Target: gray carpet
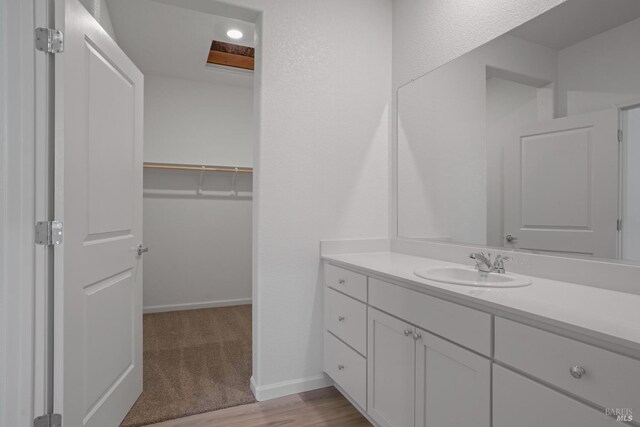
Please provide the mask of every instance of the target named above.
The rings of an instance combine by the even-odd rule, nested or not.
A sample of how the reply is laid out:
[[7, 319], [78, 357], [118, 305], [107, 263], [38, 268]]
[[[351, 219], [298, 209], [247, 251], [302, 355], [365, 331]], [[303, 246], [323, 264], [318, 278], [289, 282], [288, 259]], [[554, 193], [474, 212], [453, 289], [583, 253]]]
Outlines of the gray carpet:
[[122, 423], [121, 427], [136, 427], [176, 418], [255, 402], [249, 383], [252, 365], [251, 358], [251, 305], [163, 313], [145, 314], [143, 323], [144, 351], [144, 391]]

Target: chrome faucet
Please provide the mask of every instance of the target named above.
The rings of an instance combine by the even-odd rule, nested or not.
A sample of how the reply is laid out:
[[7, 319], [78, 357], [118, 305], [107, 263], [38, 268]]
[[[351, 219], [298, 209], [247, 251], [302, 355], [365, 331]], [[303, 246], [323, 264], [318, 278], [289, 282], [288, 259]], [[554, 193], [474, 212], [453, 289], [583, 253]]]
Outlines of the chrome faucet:
[[491, 255], [489, 252], [486, 256], [483, 251], [477, 253], [473, 253], [469, 255], [470, 258], [475, 260], [476, 262], [475, 268], [480, 272], [486, 274], [495, 272], [496, 273], [504, 274], [505, 272], [504, 261], [508, 261], [512, 258], [498, 254], [493, 262], [491, 260]]
[[510, 261], [511, 259], [510, 257], [501, 255], [502, 254], [498, 254], [495, 259], [493, 265], [493, 271], [497, 273], [503, 274], [507, 273], [506, 272], [504, 265], [504, 261]]

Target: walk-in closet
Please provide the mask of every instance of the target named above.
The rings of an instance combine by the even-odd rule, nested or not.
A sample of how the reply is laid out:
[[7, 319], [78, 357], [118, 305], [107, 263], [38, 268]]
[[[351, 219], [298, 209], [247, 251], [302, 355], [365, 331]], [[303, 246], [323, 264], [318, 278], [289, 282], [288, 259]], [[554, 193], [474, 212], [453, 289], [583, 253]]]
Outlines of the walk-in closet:
[[252, 355], [252, 220], [253, 179], [253, 112], [254, 24], [213, 13], [194, 4], [167, 0], [106, 0], [100, 22], [144, 75], [143, 251], [149, 249], [144, 255], [143, 274], [143, 392], [123, 422], [126, 427], [142, 426], [199, 413], [255, 402], [250, 386]]

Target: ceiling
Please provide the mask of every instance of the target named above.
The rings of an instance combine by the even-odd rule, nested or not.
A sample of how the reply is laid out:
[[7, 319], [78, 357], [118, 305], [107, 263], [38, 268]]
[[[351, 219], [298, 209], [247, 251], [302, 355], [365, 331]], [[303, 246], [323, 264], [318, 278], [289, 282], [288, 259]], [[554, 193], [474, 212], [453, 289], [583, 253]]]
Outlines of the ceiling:
[[[162, 0], [107, 0], [108, 7], [118, 44], [145, 75], [155, 75], [221, 84], [251, 87], [253, 83], [253, 73], [245, 70], [236, 70], [206, 64], [212, 40], [216, 40], [251, 47], [255, 47], [255, 28], [253, 23], [221, 16], [196, 6], [200, 3], [192, 1]], [[245, 36], [240, 40], [232, 40], [226, 34], [230, 28], [240, 29]]]
[[569, 0], [511, 31], [511, 35], [554, 49], [560, 50], [586, 39], [631, 21], [640, 17], [640, 0]]

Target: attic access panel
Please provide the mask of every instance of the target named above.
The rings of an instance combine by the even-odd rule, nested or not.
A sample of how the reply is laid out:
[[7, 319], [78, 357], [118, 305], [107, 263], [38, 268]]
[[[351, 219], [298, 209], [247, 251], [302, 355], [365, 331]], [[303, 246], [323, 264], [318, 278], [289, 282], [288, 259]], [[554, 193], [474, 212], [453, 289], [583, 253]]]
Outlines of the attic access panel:
[[238, 45], [214, 40], [211, 45], [210, 51], [208, 55], [207, 63], [212, 64], [249, 70], [254, 70], [255, 54], [255, 48]]

